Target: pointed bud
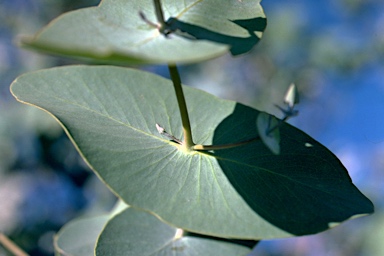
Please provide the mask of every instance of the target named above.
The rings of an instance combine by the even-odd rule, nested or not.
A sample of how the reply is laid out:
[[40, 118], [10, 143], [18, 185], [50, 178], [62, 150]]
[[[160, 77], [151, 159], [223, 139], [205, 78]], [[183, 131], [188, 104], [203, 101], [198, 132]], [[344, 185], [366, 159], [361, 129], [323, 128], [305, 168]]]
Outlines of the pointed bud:
[[295, 104], [299, 103], [299, 97], [297, 87], [294, 85], [296, 84], [291, 83], [285, 95], [284, 99], [284, 103], [288, 105], [291, 109], [293, 108]]
[[158, 124], [156, 122], [156, 126], [157, 130], [160, 134], [163, 134], [165, 131], [165, 129]]

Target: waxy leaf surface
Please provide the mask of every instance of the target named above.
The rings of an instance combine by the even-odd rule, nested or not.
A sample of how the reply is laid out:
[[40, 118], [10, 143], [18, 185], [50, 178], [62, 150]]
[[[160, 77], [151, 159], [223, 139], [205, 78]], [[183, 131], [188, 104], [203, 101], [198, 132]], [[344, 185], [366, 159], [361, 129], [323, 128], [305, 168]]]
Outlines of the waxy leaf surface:
[[259, 0], [226, 1], [220, 0], [162, 0], [165, 19], [168, 25], [168, 31], [173, 31], [166, 36], [159, 32], [159, 29], [149, 24], [140, 17], [139, 12], [143, 13], [147, 20], [157, 24], [154, 5], [152, 0], [129, 1], [125, 0], [103, 0], [98, 7], [86, 8], [67, 13], [54, 20], [35, 36], [26, 38], [21, 41], [24, 46], [47, 52], [78, 57], [82, 57], [103, 62], [140, 63], [180, 63], [195, 62], [213, 58], [224, 54], [229, 51], [235, 55], [247, 52], [258, 42], [266, 26], [266, 20]]
[[[243, 146], [210, 152], [186, 152], [175, 143], [160, 135], [156, 128], [156, 122], [177, 138], [182, 138], [180, 117], [172, 85], [169, 80], [145, 72], [123, 68], [103, 66], [95, 67], [73, 66], [50, 69], [23, 75], [12, 84], [12, 92], [19, 101], [34, 105], [51, 113], [61, 124], [83, 157], [100, 178], [120, 197], [128, 204], [154, 213], [168, 224], [197, 233], [228, 238], [249, 239], [265, 239], [317, 233], [348, 219], [373, 212], [373, 205], [353, 184], [346, 170], [337, 158], [327, 149], [305, 133], [287, 124], [280, 126], [280, 155], [273, 154], [260, 139]], [[220, 145], [248, 140], [259, 137], [256, 122], [259, 111], [232, 101], [222, 100], [199, 90], [184, 87], [195, 143]]]

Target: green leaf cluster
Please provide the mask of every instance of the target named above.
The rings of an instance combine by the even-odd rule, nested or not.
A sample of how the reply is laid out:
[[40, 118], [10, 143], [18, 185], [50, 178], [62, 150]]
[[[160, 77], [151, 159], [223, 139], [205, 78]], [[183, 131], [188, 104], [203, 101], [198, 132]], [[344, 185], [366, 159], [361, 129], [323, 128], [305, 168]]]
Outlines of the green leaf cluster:
[[[174, 93], [175, 82], [144, 71], [114, 66], [84, 66], [80, 65], [47, 69], [23, 75], [14, 81], [10, 89], [18, 101], [41, 108], [53, 116], [62, 126], [83, 158], [103, 182], [122, 200], [129, 206], [118, 212], [88, 219], [75, 220], [62, 229], [56, 239], [56, 251], [64, 255], [197, 255], [246, 255], [257, 240], [312, 234], [324, 231], [348, 219], [372, 213], [373, 205], [353, 184], [345, 168], [332, 152], [303, 132], [273, 116], [233, 101], [223, 100], [202, 91], [183, 86], [181, 91], [185, 97], [195, 147], [185, 149], [182, 143], [186, 134], [184, 120], [186, 114], [179, 110], [179, 96]], [[229, 52], [235, 55], [246, 53], [258, 42], [265, 28], [266, 20], [259, 1], [251, 0], [190, 0], [184, 1], [162, 0], [164, 23], [158, 23], [153, 1], [104, 0], [98, 7], [87, 8], [65, 14], [55, 20], [35, 36], [21, 41], [26, 46], [37, 50], [102, 62], [132, 64], [168, 64], [196, 62], [212, 58]], [[268, 133], [270, 126], [278, 128]]]

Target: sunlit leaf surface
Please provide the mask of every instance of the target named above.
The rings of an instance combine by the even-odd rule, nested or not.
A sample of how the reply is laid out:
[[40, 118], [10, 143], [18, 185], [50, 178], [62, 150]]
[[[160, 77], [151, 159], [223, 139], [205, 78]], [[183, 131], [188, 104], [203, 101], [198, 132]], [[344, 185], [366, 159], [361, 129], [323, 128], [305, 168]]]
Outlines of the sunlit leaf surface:
[[[250, 239], [265, 239], [317, 233], [354, 216], [373, 213], [373, 205], [353, 184], [346, 170], [340, 162], [329, 150], [301, 131], [287, 124], [280, 126], [280, 155], [273, 154], [260, 139], [244, 146], [211, 152], [184, 152], [178, 145], [159, 134], [156, 128], [156, 122], [177, 138], [181, 138], [182, 132], [179, 114], [173, 88], [170, 81], [149, 73], [124, 68], [101, 66], [97, 67], [73, 66], [39, 71], [21, 76], [12, 84], [12, 92], [19, 101], [34, 105], [51, 113], [61, 124], [89, 165], [108, 186], [128, 204], [154, 213], [167, 223], [193, 232], [229, 238]], [[232, 101], [222, 100], [199, 90], [184, 87], [191, 120], [195, 143], [222, 145], [259, 137], [256, 122], [260, 112], [254, 109]]]
[[[157, 23], [154, 6], [152, 0], [129, 1], [123, 0], [103, 0], [99, 6], [82, 9], [65, 14], [53, 21], [35, 36], [25, 38], [21, 41], [24, 46], [51, 53], [80, 57], [106, 62], [139, 63], [155, 63], [196, 62], [216, 57], [229, 52], [236, 55], [248, 52], [259, 41], [266, 26], [266, 20], [259, 0], [228, 1], [216, 0], [188, 0], [184, 1], [162, 0], [165, 19], [167, 23], [169, 33], [166, 37], [158, 29], [147, 22]], [[139, 14], [144, 13], [146, 22]]]

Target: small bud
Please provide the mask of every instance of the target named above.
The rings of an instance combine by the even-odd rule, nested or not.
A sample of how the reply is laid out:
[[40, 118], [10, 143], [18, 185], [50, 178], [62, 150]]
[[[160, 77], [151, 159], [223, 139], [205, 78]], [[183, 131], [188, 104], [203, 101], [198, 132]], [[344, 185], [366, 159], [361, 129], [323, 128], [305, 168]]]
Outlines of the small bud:
[[158, 124], [156, 122], [156, 126], [157, 130], [160, 134], [163, 134], [165, 131], [165, 129]]
[[295, 85], [296, 84], [291, 83], [285, 95], [284, 99], [284, 103], [288, 105], [291, 109], [293, 108], [295, 104], [299, 103], [299, 97], [297, 89]]

